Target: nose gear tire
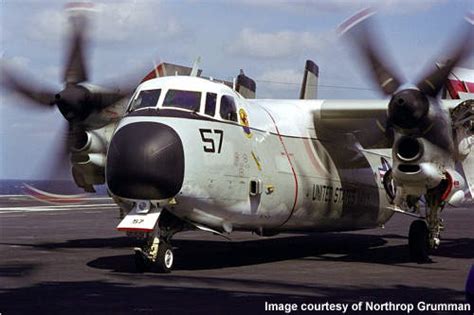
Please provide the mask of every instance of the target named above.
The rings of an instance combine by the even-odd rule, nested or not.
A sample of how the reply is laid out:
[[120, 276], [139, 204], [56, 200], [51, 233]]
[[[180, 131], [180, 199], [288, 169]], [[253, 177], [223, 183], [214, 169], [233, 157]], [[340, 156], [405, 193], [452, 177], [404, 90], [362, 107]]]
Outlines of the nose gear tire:
[[155, 261], [153, 264], [153, 269], [155, 272], [162, 273], [167, 273], [171, 272], [172, 269], [174, 264], [174, 254], [173, 250], [171, 246], [168, 242], [162, 240], [159, 245], [157, 256]]

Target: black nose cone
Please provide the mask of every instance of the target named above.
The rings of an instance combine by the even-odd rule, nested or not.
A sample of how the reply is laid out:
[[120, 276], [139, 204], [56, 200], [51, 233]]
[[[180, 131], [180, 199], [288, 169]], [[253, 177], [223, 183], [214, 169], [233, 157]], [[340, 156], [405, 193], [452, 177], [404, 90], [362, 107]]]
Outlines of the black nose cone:
[[137, 199], [164, 199], [174, 197], [181, 189], [184, 177], [184, 155], [182, 143], [177, 133], [171, 128], [163, 124], [151, 122], [137, 122], [122, 127], [112, 138], [107, 156], [106, 173], [108, 188], [113, 194], [124, 198]]

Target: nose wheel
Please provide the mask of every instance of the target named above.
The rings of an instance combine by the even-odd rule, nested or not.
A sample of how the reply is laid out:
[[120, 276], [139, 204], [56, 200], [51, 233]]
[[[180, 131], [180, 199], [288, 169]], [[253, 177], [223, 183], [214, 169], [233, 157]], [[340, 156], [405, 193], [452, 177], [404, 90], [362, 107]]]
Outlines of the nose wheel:
[[174, 250], [171, 244], [171, 238], [177, 233], [181, 231], [190, 230], [192, 227], [182, 220], [175, 216], [165, 209], [163, 209], [161, 213], [157, 224], [154, 231], [150, 234], [142, 247], [138, 247], [134, 249], [134, 257], [136, 269], [139, 272], [151, 271], [161, 273], [169, 273], [173, 268], [175, 260]]
[[170, 244], [166, 242], [164, 242], [160, 244], [158, 251], [157, 257], [155, 263], [155, 268], [156, 266], [158, 272], [167, 273], [168, 273], [172, 270], [174, 261], [174, 253], [172, 248]]
[[134, 255], [135, 265], [138, 272], [154, 271], [160, 273], [169, 273], [173, 269], [174, 261], [174, 252], [170, 242], [165, 240], [158, 237], [154, 237], [150, 245], [134, 249], [135, 253]]

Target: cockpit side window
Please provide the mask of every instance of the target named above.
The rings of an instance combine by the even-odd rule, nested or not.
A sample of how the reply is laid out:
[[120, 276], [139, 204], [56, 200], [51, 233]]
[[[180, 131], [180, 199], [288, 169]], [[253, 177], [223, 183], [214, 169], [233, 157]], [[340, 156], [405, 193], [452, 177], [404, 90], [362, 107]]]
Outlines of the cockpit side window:
[[178, 90], [169, 89], [167, 93], [163, 103], [163, 107], [174, 107], [181, 108], [193, 111], [199, 111], [201, 99], [201, 92]]
[[220, 106], [220, 114], [223, 119], [237, 122], [237, 114], [235, 102], [233, 98], [233, 97], [227, 95], [223, 95], [221, 99]]
[[207, 93], [206, 97], [205, 110], [205, 114], [210, 116], [214, 116], [216, 107], [217, 94], [213, 93]]
[[146, 107], [154, 107], [156, 106], [159, 99], [161, 93], [161, 89], [153, 89], [149, 90], [144, 90], [140, 91], [138, 95], [133, 99], [129, 108], [129, 111], [131, 111]]

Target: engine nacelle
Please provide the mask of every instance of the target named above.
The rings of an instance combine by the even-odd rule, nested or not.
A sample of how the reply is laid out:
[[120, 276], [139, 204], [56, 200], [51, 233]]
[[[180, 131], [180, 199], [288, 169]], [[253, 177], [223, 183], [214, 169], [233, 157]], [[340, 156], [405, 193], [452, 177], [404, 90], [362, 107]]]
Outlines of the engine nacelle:
[[95, 131], [84, 131], [77, 135], [74, 143], [72, 147], [72, 152], [97, 153], [104, 153], [106, 150], [106, 144], [104, 139]]
[[88, 154], [74, 154], [71, 156], [71, 160], [74, 165], [81, 166], [89, 166], [93, 167], [104, 168], [105, 166], [106, 157], [105, 154], [101, 153], [90, 153]]
[[78, 186], [84, 188], [85, 191], [92, 192], [94, 191], [93, 185], [100, 185], [105, 183], [105, 167], [104, 169], [106, 159], [105, 154], [99, 153], [92, 153], [90, 154], [73, 154], [71, 157], [71, 161], [73, 165], [72, 171], [73, 177], [75, 181]]
[[93, 130], [85, 131], [76, 136], [75, 142], [72, 149], [71, 161], [73, 165], [72, 170], [73, 177], [77, 185], [90, 193], [94, 191], [94, 185], [100, 185], [105, 183], [105, 169], [106, 153], [109, 142], [117, 124], [113, 123], [102, 128]]
[[444, 176], [443, 173], [435, 163], [427, 162], [417, 164], [399, 164], [397, 168], [393, 171], [393, 176], [398, 186], [403, 186], [409, 195], [411, 190], [413, 190], [413, 196], [424, 192], [428, 189], [433, 188], [439, 185]]
[[421, 195], [427, 192], [427, 190], [437, 187], [445, 177], [446, 169], [452, 169], [454, 162], [451, 156], [441, 149], [423, 137], [409, 136], [400, 134], [396, 134], [393, 150], [393, 176], [396, 186], [403, 187], [405, 192], [409, 195]]

